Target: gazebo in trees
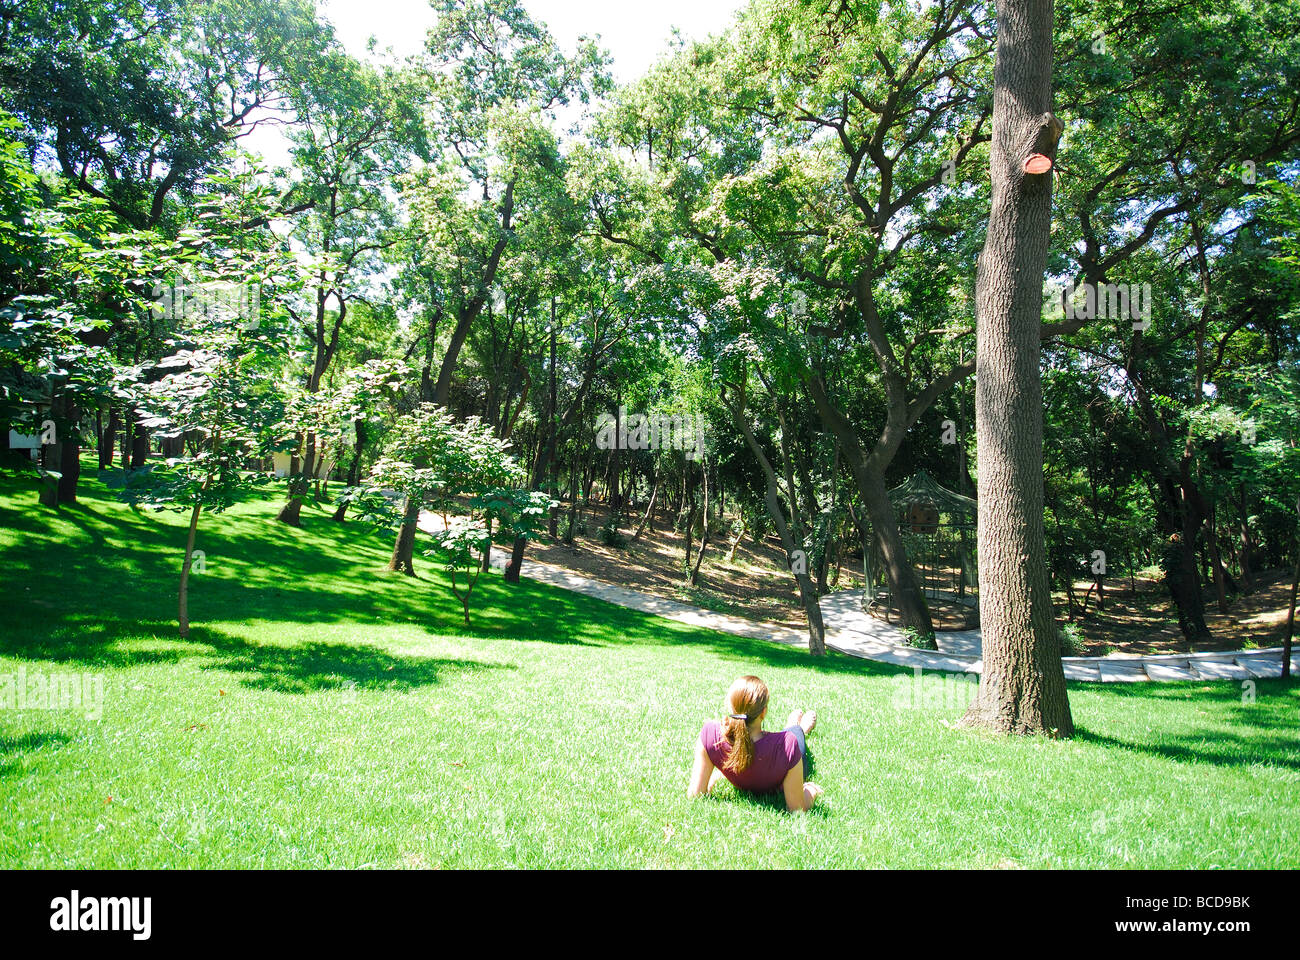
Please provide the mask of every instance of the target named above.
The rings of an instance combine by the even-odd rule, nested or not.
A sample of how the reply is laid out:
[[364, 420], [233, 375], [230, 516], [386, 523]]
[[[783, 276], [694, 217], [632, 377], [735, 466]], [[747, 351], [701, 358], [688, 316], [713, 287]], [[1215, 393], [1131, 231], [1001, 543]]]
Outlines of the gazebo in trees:
[[[904, 545], [924, 594], [931, 605], [936, 628], [963, 629], [978, 625], [977, 501], [941, 486], [923, 470], [889, 492]], [[891, 621], [894, 611], [878, 541], [872, 536], [864, 557], [865, 589], [863, 603], [868, 612]]]

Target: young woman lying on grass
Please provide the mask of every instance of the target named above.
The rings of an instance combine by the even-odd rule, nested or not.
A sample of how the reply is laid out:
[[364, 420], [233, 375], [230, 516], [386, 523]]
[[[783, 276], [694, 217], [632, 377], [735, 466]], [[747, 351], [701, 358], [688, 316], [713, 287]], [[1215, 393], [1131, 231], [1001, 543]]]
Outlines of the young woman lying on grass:
[[695, 759], [687, 796], [692, 798], [708, 792], [724, 777], [739, 789], [758, 794], [782, 790], [788, 811], [808, 811], [823, 790], [811, 782], [805, 783], [806, 736], [811, 733], [816, 723], [816, 712], [797, 710], [789, 716], [787, 728], [779, 733], [763, 732], [762, 727], [770, 693], [762, 680], [754, 676], [743, 676], [733, 683], [724, 702], [729, 714], [723, 721], [706, 721], [696, 744]]

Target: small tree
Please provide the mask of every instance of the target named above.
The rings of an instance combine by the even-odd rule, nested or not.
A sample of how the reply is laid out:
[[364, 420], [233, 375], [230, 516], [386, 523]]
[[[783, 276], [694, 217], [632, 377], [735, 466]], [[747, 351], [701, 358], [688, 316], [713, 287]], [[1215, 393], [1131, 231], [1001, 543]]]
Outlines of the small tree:
[[[457, 422], [443, 409], [427, 402], [399, 418], [391, 428], [385, 456], [378, 460], [355, 500], [365, 514], [411, 530], [410, 516], [428, 509], [444, 517], [444, 527], [434, 534], [435, 549], [425, 553], [442, 559], [448, 571], [453, 592], [463, 606], [467, 626], [470, 596], [481, 572], [480, 553], [491, 544], [494, 526], [500, 536], [512, 538], [534, 536], [554, 502], [542, 493], [521, 489], [527, 475], [510, 452], [510, 444], [477, 418]], [[469, 516], [451, 520], [449, 514], [468, 508]], [[465, 586], [457, 579], [463, 571]]]
[[[470, 626], [469, 608], [472, 592], [484, 569], [481, 559], [484, 550], [490, 546], [494, 524], [503, 542], [513, 543], [517, 539], [532, 539], [539, 535], [552, 508], [557, 505], [545, 492], [521, 489], [485, 488], [470, 500], [471, 509], [481, 511], [479, 515], [455, 519], [448, 527], [432, 534], [437, 548], [424, 552], [428, 557], [441, 557], [448, 573], [450, 589], [462, 605], [465, 626]], [[457, 581], [458, 574], [464, 574], [464, 589]]]
[[[398, 419], [390, 428], [384, 456], [375, 463], [356, 500], [364, 513], [386, 522], [393, 522], [393, 503], [388, 498], [395, 494], [401, 503], [399, 534], [389, 569], [415, 575], [410, 561], [420, 510], [431, 509], [446, 514], [458, 497], [473, 495], [478, 489], [513, 486], [522, 481], [508, 452], [510, 442], [500, 439], [476, 417], [457, 423], [442, 407], [424, 402]], [[486, 464], [495, 464], [494, 470], [487, 471]]]
[[[264, 455], [272, 436], [278, 402], [277, 372], [285, 356], [283, 299], [304, 283], [296, 258], [264, 239], [260, 249], [251, 249], [236, 237], [245, 222], [265, 211], [269, 195], [250, 174], [238, 174], [215, 183], [219, 191], [201, 202], [203, 229], [183, 231], [177, 242], [160, 247], [154, 270], [165, 275], [185, 270], [189, 291], [209, 291], [198, 309], [186, 310], [177, 319], [177, 334], [166, 342], [171, 352], [160, 361], [122, 370], [114, 387], [144, 414], [140, 425], [167, 438], [183, 438], [182, 455], [169, 458], [164, 466], [127, 473], [123, 481], [123, 499], [155, 509], [190, 511], [178, 596], [178, 628], [182, 638], [189, 633], [188, 588], [201, 512], [221, 512], [233, 504], [249, 488], [270, 479], [246, 469], [249, 460]], [[257, 314], [249, 316], [250, 297], [231, 295], [233, 291], [257, 291]]]

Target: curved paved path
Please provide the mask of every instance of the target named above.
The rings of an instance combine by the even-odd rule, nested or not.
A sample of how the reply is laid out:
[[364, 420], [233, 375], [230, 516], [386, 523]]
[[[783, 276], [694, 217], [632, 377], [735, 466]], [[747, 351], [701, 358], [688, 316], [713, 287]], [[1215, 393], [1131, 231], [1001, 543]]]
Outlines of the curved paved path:
[[[868, 615], [861, 608], [861, 591], [851, 590], [829, 594], [820, 600], [829, 648], [855, 657], [928, 670], [980, 673], [982, 665], [979, 630], [939, 633], [939, 651], [925, 651], [906, 646], [903, 631]], [[1063, 657], [1066, 679], [1095, 682], [1128, 682], [1191, 680], [1243, 680], [1281, 676], [1282, 647], [1255, 650], [1155, 656]], [[801, 646], [808, 644], [806, 630], [753, 621], [662, 598], [584, 577], [551, 565], [525, 560], [521, 573], [531, 579], [675, 621], [750, 638]], [[422, 513], [420, 528], [432, 531], [441, 527], [440, 517]], [[494, 568], [503, 569], [509, 555], [494, 547], [491, 560]], [[1300, 674], [1300, 655], [1293, 649], [1292, 674]]]

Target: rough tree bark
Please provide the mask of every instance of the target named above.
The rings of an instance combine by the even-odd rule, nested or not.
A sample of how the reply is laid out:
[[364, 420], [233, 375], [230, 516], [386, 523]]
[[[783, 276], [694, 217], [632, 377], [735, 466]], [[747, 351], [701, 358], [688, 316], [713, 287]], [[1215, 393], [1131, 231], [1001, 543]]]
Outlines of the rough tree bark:
[[980, 598], [984, 667], [977, 695], [964, 721], [1005, 733], [1072, 736], [1073, 727], [1052, 608], [1043, 528], [1042, 395], [1039, 365], [1043, 283], [1051, 220], [1052, 173], [1025, 173], [1025, 161], [1035, 152], [1053, 159], [1062, 127], [1051, 111], [1053, 4], [1042, 0], [1003, 0], [998, 7], [991, 162], [992, 201], [986, 241], [979, 263], [976, 287], [977, 331], [976, 405], [979, 515]]
[[393, 552], [386, 570], [392, 572], [400, 572], [410, 576], [415, 576], [413, 564], [413, 552], [422, 498], [407, 498], [404, 507], [403, 521], [395, 541]]

